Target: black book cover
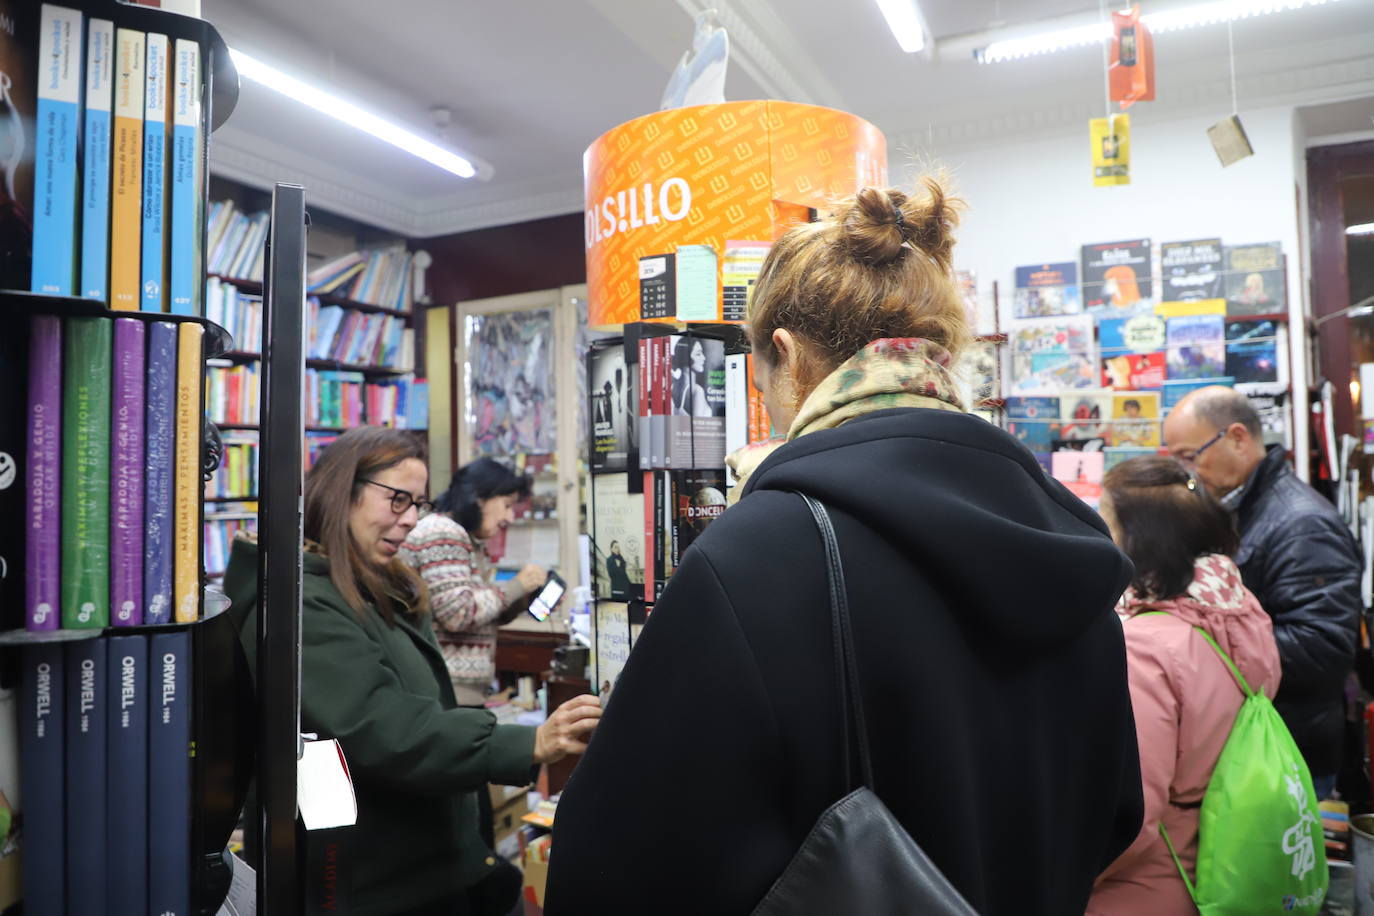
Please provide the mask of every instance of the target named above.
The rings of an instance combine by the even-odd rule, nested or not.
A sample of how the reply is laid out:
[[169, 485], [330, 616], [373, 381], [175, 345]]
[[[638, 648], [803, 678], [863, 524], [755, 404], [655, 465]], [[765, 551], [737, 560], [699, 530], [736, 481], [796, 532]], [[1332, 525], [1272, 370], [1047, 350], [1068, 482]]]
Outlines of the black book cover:
[[674, 318], [676, 314], [675, 255], [670, 253], [640, 258], [640, 315], [643, 320]]
[[0, 0], [0, 288], [26, 290], [31, 287], [32, 222], [34, 195], [34, 157], [36, 141], [38, 22], [40, 4], [31, 0]]
[[638, 409], [637, 386], [637, 367], [626, 365], [623, 345], [616, 341], [611, 345], [594, 349], [591, 356], [590, 392], [593, 445], [591, 465], [594, 472], [616, 472], [628, 470], [631, 451], [637, 452], [635, 430]]
[[1126, 241], [1085, 245], [1081, 249], [1081, 283], [1084, 306], [1089, 311], [1112, 309], [1131, 309], [1152, 300], [1151, 243], [1148, 238]]
[[726, 507], [726, 486], [724, 469], [672, 471], [673, 500], [672, 509], [673, 549], [673, 567], [680, 565], [681, 557], [708, 525], [722, 515]]
[[1220, 238], [1162, 243], [1160, 247], [1163, 288], [1162, 301], [1200, 301], [1221, 298], [1223, 294], [1222, 274], [1224, 267], [1223, 250]]
[[0, 401], [0, 629], [14, 629], [24, 626], [25, 590], [25, 525], [28, 519], [25, 509], [25, 493], [26, 439], [29, 426], [27, 413], [28, 399], [25, 395], [28, 389], [28, 321], [19, 321], [0, 337], [0, 390], [7, 393]]

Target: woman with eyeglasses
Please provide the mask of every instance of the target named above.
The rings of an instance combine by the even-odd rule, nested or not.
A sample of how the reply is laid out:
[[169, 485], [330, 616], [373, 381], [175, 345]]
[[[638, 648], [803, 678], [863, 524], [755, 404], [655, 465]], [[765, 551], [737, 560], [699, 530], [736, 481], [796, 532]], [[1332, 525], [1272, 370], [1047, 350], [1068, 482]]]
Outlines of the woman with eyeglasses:
[[[489, 711], [459, 707], [433, 627], [426, 586], [398, 554], [427, 502], [426, 452], [422, 441], [402, 430], [363, 427], [347, 432], [323, 451], [305, 480], [302, 600], [301, 729], [340, 741], [352, 776], [359, 813], [355, 833], [362, 839], [348, 869], [352, 909], [357, 916], [504, 914], [515, 904], [520, 886], [493, 886], [507, 874], [478, 832], [479, 797], [490, 784], [527, 785], [532, 766], [581, 752], [600, 715], [599, 700], [589, 696], [568, 701], [537, 728], [498, 725]], [[252, 664], [256, 665], [257, 544], [248, 538], [235, 541], [224, 586], [243, 622], [241, 633]]]

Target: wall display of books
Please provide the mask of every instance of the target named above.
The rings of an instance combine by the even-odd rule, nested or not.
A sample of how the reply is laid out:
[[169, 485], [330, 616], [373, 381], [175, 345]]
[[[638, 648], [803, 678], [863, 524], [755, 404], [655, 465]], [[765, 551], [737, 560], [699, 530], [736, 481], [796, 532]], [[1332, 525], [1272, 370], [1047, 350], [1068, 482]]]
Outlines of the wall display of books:
[[1284, 257], [1280, 242], [1227, 246], [1225, 250], [1226, 262], [1225, 296], [1227, 301], [1227, 314], [1236, 316], [1245, 315], [1283, 313], [1287, 311], [1287, 296]]
[[1063, 389], [1088, 388], [1098, 387], [1100, 374], [1091, 317], [1084, 315], [1047, 319], [1028, 320], [1016, 323], [1010, 332], [1011, 378], [1007, 391], [1016, 394], [1054, 394]]
[[1015, 268], [1015, 284], [1014, 313], [1016, 318], [1030, 318], [1077, 314], [1084, 309], [1077, 281], [1078, 264], [1071, 262], [1020, 267]]
[[1162, 284], [1161, 300], [1167, 302], [1201, 301], [1219, 298], [1224, 294], [1222, 281], [1224, 266], [1222, 244], [1219, 238], [1177, 242], [1165, 242], [1160, 245], [1161, 274]]
[[205, 564], [208, 578], [220, 578], [226, 570], [233, 539], [241, 533], [251, 533], [257, 530], [257, 502], [220, 502], [213, 512], [206, 512], [204, 522], [204, 538]]
[[1082, 282], [1084, 302], [1087, 311], [1113, 317], [1149, 309], [1153, 302], [1151, 242], [1147, 239], [1120, 242], [1088, 244], [1081, 247]]
[[210, 499], [256, 500], [258, 491], [258, 475], [259, 433], [256, 429], [255, 430], [227, 431], [221, 434], [223, 450], [221, 463], [205, 486], [205, 498]]

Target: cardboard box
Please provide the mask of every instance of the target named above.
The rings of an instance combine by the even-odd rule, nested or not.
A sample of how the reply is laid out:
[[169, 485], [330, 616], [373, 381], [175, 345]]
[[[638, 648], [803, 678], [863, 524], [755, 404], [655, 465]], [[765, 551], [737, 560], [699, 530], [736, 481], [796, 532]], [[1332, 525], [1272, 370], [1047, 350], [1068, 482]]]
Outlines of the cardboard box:
[[548, 849], [550, 837], [542, 837], [526, 848], [524, 859], [524, 885], [522, 889], [522, 898], [525, 916], [542, 916], [544, 903], [548, 869]]
[[499, 846], [504, 839], [515, 834], [523, 825], [522, 818], [529, 812], [528, 797], [524, 792], [508, 800], [501, 807], [493, 807], [494, 841]]

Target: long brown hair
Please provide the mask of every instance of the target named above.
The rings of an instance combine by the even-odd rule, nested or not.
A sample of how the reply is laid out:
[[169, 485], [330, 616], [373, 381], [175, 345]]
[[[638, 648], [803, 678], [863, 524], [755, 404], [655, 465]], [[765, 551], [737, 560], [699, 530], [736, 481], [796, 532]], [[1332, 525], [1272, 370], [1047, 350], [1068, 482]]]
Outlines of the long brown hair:
[[369, 478], [410, 458], [426, 461], [427, 451], [422, 439], [404, 430], [367, 426], [351, 429], [322, 451], [304, 483], [304, 537], [319, 544], [330, 563], [330, 578], [347, 603], [361, 615], [370, 601], [390, 626], [398, 613], [419, 613], [427, 608], [427, 594], [421, 578], [408, 566], [397, 558], [380, 567], [365, 560], [349, 526], [351, 511], [361, 496], [362, 478]]
[[778, 363], [771, 335], [780, 327], [799, 337], [808, 358], [801, 369], [805, 377], [795, 379], [801, 396], [869, 343], [882, 338], [924, 338], [942, 346], [955, 358], [971, 339], [964, 307], [951, 271], [953, 235], [962, 201], [949, 195], [940, 177], [925, 177], [923, 196], [909, 196], [900, 190], [867, 188], [837, 206], [828, 218], [789, 229], [773, 246], [764, 263], [749, 306], [748, 331], [754, 353], [771, 367]]

